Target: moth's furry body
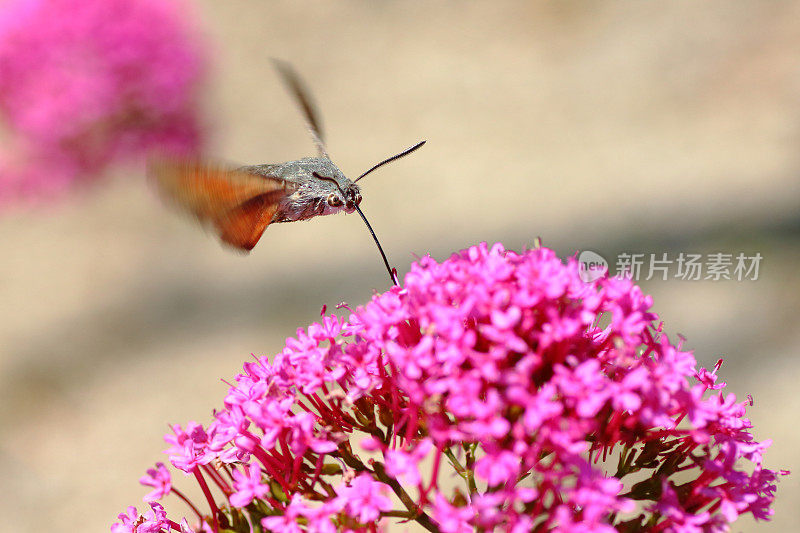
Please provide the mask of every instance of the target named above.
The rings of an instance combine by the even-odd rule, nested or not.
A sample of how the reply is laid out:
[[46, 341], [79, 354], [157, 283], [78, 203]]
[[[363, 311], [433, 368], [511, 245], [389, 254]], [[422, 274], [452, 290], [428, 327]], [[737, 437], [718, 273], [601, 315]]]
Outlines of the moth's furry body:
[[[263, 176], [267, 179], [279, 179], [285, 181], [288, 189], [294, 189], [294, 192], [283, 198], [271, 220], [272, 223], [306, 220], [317, 216], [334, 214], [343, 211], [351, 213], [361, 201], [360, 188], [343, 174], [328, 158], [304, 158], [280, 164], [266, 164], [241, 167], [240, 171]], [[319, 176], [330, 179], [321, 179]]]

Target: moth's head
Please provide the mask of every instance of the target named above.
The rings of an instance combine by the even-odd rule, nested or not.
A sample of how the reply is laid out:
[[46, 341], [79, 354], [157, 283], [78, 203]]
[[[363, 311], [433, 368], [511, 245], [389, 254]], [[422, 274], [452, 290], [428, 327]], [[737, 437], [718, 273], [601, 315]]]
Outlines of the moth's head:
[[352, 183], [347, 186], [338, 190], [330, 192], [326, 200], [329, 206], [336, 208], [343, 208], [347, 213], [352, 213], [362, 200], [359, 187], [356, 184]]
[[317, 180], [322, 189], [325, 194], [325, 201], [327, 205], [335, 210], [343, 209], [348, 213], [352, 213], [360, 203], [362, 199], [359, 186], [354, 183], [345, 177], [343, 173], [331, 163], [324, 168], [317, 168], [312, 171], [312, 177]]

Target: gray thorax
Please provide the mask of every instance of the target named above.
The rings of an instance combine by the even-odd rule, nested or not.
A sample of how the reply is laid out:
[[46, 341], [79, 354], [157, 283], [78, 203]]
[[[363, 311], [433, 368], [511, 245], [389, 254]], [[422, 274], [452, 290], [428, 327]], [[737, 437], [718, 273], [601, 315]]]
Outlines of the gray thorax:
[[326, 158], [304, 158], [299, 160], [278, 164], [262, 164], [242, 167], [240, 170], [270, 178], [284, 181], [294, 192], [283, 198], [271, 222], [288, 222], [308, 219], [316, 216], [332, 214], [342, 211], [353, 212], [361, 200], [360, 188], [345, 176], [331, 160]]

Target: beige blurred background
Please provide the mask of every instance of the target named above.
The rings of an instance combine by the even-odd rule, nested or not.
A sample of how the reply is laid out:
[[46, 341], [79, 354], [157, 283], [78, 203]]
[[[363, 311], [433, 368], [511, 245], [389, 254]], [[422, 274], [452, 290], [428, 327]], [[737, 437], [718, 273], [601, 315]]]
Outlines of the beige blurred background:
[[[692, 282], [675, 280], [643, 282], [671, 334], [683, 334], [703, 367], [724, 356], [723, 377], [740, 399], [751, 392], [756, 404], [749, 411], [757, 440], [774, 439], [766, 466], [800, 471], [799, 331], [800, 193], [800, 2], [413, 2], [282, 2], [202, 0], [201, 19], [215, 45], [215, 70], [205, 108], [216, 132], [213, 156], [244, 163], [286, 161], [314, 153], [300, 117], [270, 66], [269, 57], [289, 59], [305, 77], [321, 110], [332, 157], [350, 177], [422, 138], [426, 147], [363, 181], [364, 208], [394, 265], [404, 274], [416, 253], [443, 259], [456, 250], [484, 240], [519, 249], [539, 237], [564, 256], [589, 248], [613, 261], [618, 253], [762, 253], [759, 281]], [[162, 208], [145, 185], [141, 169], [118, 171], [111, 181], [64, 203], [0, 216], [0, 531], [105, 531], [125, 505], [141, 505], [140, 474], [163, 456], [165, 424], [209, 420], [230, 379], [251, 354], [274, 354], [297, 328], [317, 319], [322, 304], [361, 303], [389, 284], [378, 255], [358, 216], [339, 216], [270, 227], [250, 257], [230, 253], [185, 220]], [[796, 474], [780, 482], [773, 523], [739, 521], [733, 531], [800, 531], [800, 485]]]

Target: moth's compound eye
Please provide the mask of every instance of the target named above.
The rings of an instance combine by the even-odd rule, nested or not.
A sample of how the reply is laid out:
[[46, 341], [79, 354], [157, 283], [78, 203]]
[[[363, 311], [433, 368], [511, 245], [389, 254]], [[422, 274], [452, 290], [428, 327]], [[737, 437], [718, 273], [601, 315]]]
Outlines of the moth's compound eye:
[[331, 193], [327, 198], [327, 202], [330, 206], [335, 207], [339, 207], [343, 205], [343, 201], [334, 193]]
[[361, 193], [356, 192], [354, 196], [354, 202], [356, 205], [360, 205], [362, 198], [360, 194]]

